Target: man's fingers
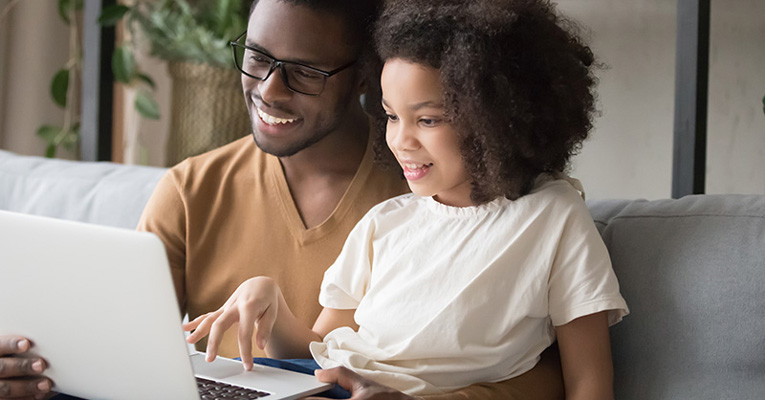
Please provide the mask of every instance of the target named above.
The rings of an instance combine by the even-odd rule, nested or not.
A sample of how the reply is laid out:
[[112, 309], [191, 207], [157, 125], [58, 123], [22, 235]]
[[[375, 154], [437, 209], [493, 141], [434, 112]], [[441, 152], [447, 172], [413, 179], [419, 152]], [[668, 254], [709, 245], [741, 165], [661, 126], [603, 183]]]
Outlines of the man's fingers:
[[0, 336], [0, 356], [16, 354], [23, 353], [29, 350], [31, 344], [29, 340], [23, 337], [11, 335], [5, 336]]
[[314, 372], [319, 381], [326, 383], [335, 383], [347, 390], [352, 391], [354, 385], [362, 385], [366, 380], [366, 379], [347, 368], [343, 367], [337, 367], [329, 369], [319, 369]]
[[0, 378], [6, 378], [23, 377], [42, 374], [46, 367], [45, 362], [39, 358], [9, 357], [2, 357], [0, 360]]
[[50, 392], [52, 385], [51, 381], [46, 378], [37, 378], [35, 379], [24, 379], [4, 380], [0, 379], [0, 398], [12, 398], [35, 397]]

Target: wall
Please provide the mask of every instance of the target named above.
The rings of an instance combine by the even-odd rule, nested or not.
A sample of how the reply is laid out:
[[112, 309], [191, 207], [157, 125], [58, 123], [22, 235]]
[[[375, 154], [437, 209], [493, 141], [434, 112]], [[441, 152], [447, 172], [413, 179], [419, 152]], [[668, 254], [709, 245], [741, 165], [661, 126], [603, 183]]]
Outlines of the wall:
[[[35, 135], [38, 127], [44, 124], [63, 125], [64, 111], [53, 102], [50, 93], [50, 84], [54, 75], [68, 60], [68, 48], [69, 30], [58, 14], [56, 2], [47, 0], [27, 0], [16, 2], [1, 24], [0, 31], [0, 63], [3, 67], [0, 76], [0, 108], [0, 148], [7, 149], [22, 154], [43, 155], [45, 151], [45, 142]], [[2, 1], [0, 5], [2, 11], [11, 1]], [[59, 149], [59, 156], [72, 157]]]
[[707, 193], [765, 193], [765, 115], [762, 102], [765, 95], [765, 0], [726, 0], [712, 2], [712, 15], [710, 63], [710, 96], [708, 124], [709, 128], [707, 174]]
[[[665, 198], [671, 195], [675, 54], [677, 5], [675, 1], [659, 0], [625, 1], [607, 0], [559, 0], [559, 9], [590, 29], [590, 42], [594, 52], [609, 68], [601, 71], [599, 90], [601, 116], [597, 119], [592, 138], [585, 143], [582, 153], [574, 160], [573, 175], [582, 180], [590, 198]], [[712, 1], [709, 100], [707, 178], [707, 193], [765, 193], [765, 116], [762, 111], [762, 98], [765, 94], [765, 49], [761, 41], [765, 36], [765, 2], [757, 0]]]
[[[559, 0], [559, 9], [588, 28], [588, 36], [594, 52], [607, 67], [599, 72], [599, 115], [591, 137], [574, 161], [572, 174], [583, 181], [589, 198], [666, 198], [671, 194], [676, 22], [676, 0]], [[761, 100], [765, 92], [765, 17], [765, 0], [726, 0], [712, 2], [707, 193], [765, 193], [765, 120]], [[45, 146], [33, 133], [42, 122], [60, 122], [62, 113], [50, 100], [48, 85], [54, 73], [66, 59], [66, 29], [57, 16], [55, 7], [42, 8], [35, 5], [48, 0], [25, 0], [18, 3], [7, 24], [0, 26], [0, 54], [1, 66], [5, 66], [0, 81], [0, 147], [26, 154], [42, 154]], [[126, 162], [162, 165], [168, 128], [167, 119], [156, 121], [137, 120], [128, 101], [125, 134]], [[152, 60], [143, 67], [158, 83], [157, 95], [163, 116], [169, 116], [169, 83], [164, 63]]]

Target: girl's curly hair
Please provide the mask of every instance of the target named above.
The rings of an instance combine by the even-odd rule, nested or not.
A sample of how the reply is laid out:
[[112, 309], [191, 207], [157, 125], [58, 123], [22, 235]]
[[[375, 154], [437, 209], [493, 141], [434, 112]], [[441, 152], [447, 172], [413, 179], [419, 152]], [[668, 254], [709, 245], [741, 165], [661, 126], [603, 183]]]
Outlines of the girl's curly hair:
[[[375, 34], [377, 50], [382, 59], [399, 58], [439, 69], [444, 93], [445, 116], [460, 134], [462, 156], [472, 181], [471, 197], [478, 205], [500, 196], [515, 199], [528, 193], [539, 173], [567, 170], [571, 156], [577, 153], [592, 127], [591, 119], [595, 109], [593, 54], [577, 35], [577, 27], [556, 13], [555, 7], [548, 0], [388, 0], [378, 21]], [[382, 127], [375, 144], [379, 160], [393, 161], [385, 142], [384, 120], [379, 121]]]

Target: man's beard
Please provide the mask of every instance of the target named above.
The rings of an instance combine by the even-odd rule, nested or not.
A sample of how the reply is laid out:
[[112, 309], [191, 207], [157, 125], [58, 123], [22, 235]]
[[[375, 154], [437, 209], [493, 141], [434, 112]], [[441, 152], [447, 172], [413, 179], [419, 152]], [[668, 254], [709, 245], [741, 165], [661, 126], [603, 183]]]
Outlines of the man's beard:
[[312, 135], [308, 136], [297, 142], [291, 144], [285, 148], [280, 148], [277, 146], [273, 146], [258, 140], [255, 130], [255, 120], [252, 118], [260, 118], [256, 115], [253, 115], [252, 111], [248, 110], [251, 122], [251, 134], [257, 146], [264, 152], [277, 157], [290, 157], [316, 144], [333, 132], [341, 125], [343, 118], [348, 118], [349, 112], [351, 106], [350, 102], [355, 100], [353, 94], [349, 93], [345, 98], [338, 102], [337, 107], [332, 112], [332, 117], [326, 125], [317, 126]]
[[332, 131], [328, 129], [329, 130], [323, 130], [312, 136], [293, 144], [286, 148], [280, 149], [276, 146], [270, 146], [259, 141], [253, 130], [252, 134], [253, 139], [258, 147], [264, 152], [277, 157], [289, 157], [294, 155], [301, 151], [314, 145], [320, 141]]

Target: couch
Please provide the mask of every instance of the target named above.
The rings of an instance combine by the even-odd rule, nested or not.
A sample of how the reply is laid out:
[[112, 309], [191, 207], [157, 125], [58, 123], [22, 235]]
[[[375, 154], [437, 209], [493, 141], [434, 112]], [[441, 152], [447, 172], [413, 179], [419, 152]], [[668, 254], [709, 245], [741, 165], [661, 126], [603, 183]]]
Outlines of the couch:
[[[765, 195], [697, 195], [675, 200], [589, 200], [588, 206], [609, 250], [622, 292], [632, 313], [611, 330], [615, 375], [616, 398], [621, 400], [684, 399], [765, 399]], [[17, 155], [0, 150], [0, 209], [127, 228], [135, 227], [145, 202], [165, 169], [104, 163], [75, 162]]]

